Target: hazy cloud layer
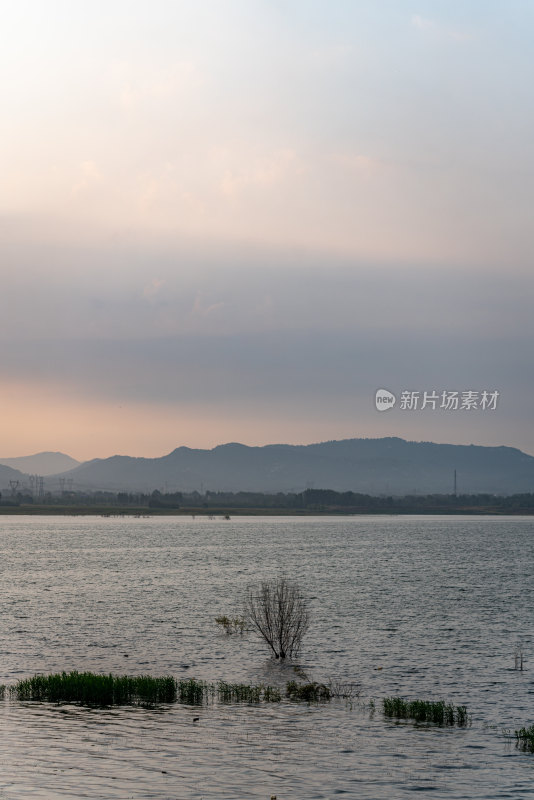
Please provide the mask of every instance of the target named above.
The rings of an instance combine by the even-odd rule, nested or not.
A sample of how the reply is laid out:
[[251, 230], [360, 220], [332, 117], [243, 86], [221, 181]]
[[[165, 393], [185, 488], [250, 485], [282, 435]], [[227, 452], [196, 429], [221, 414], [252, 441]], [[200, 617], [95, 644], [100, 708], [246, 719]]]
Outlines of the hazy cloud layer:
[[[523, 446], [531, 452], [532, 334], [533, 103], [531, 98], [533, 6], [513, 0], [500, 7], [484, 2], [339, 2], [333, 5], [301, 0], [208, 0], [200, 4], [137, 0], [87, 4], [22, 0], [3, 9], [4, 44], [0, 53], [3, 126], [0, 159], [0, 358], [2, 433], [10, 454], [62, 447], [79, 458], [119, 451], [156, 455], [178, 444], [206, 445], [234, 437], [252, 443], [391, 434], [420, 438]], [[503, 399], [496, 415], [376, 414], [371, 395], [380, 384], [393, 389], [499, 389]]]
[[[211, 257], [175, 273], [172, 256], [154, 256], [159, 276], [149, 279], [153, 259], [137, 251], [116, 264], [108, 252], [83, 250], [71, 256], [78, 266], [94, 258], [99, 265], [67, 276], [51, 262], [50, 280], [43, 280], [43, 274], [14, 268], [11, 291], [2, 294], [2, 348], [0, 364], [4, 382], [35, 393], [35, 405], [44, 387], [70, 402], [133, 409], [141, 413], [202, 414], [220, 419], [220, 440], [228, 438], [225, 419], [239, 415], [262, 421], [266, 413], [284, 420], [281, 431], [293, 419], [292, 442], [322, 437], [321, 431], [337, 431], [339, 436], [396, 433], [431, 439], [533, 445], [523, 433], [531, 415], [533, 318], [530, 309], [534, 277], [487, 270], [468, 274], [444, 268], [425, 271], [404, 265], [321, 263], [317, 255], [311, 257], [262, 252]], [[498, 390], [502, 395], [497, 413], [392, 412], [379, 416], [372, 406], [375, 389], [384, 386], [398, 393], [403, 390]], [[186, 443], [207, 445], [217, 441], [211, 428], [190, 433]], [[270, 441], [259, 422], [254, 441]], [[169, 448], [181, 442], [168, 438]]]

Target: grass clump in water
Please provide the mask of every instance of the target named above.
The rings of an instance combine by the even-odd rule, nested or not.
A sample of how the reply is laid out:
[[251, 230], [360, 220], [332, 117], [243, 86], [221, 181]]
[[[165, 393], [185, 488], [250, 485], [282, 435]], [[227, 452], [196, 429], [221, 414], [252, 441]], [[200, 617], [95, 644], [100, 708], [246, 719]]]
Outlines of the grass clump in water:
[[198, 681], [193, 678], [186, 680], [180, 680], [177, 685], [177, 695], [179, 702], [191, 705], [202, 705], [208, 697], [210, 693], [210, 687], [205, 681]]
[[[274, 687], [233, 683], [221, 681], [217, 685], [194, 679], [176, 681], [172, 676], [156, 678], [148, 676], [131, 677], [127, 676], [103, 675], [87, 672], [81, 673], [74, 671], [69, 673], [64, 672], [47, 676], [39, 675], [20, 681], [10, 690], [12, 696], [19, 700], [28, 701], [71, 702], [97, 706], [128, 705], [168, 703], [175, 702], [191, 705], [202, 705], [214, 696], [221, 703], [240, 703], [279, 702], [282, 694]], [[0, 699], [3, 690], [0, 686]]]
[[215, 618], [215, 622], [224, 629], [224, 631], [228, 634], [236, 633], [243, 634], [246, 628], [246, 622], [243, 616], [230, 617], [223, 615]]
[[332, 695], [331, 689], [324, 684], [313, 682], [305, 684], [299, 684], [295, 681], [289, 681], [286, 685], [286, 695], [291, 700], [298, 700], [312, 702], [327, 701], [331, 699]]
[[217, 687], [217, 695], [219, 700], [226, 703], [231, 702], [258, 703], [261, 699], [263, 688], [262, 686], [254, 686], [243, 684], [233, 684], [220, 681]]
[[455, 706], [451, 704], [447, 704], [443, 701], [427, 701], [419, 700], [407, 701], [399, 697], [383, 698], [383, 709], [386, 716], [398, 718], [413, 719], [418, 722], [431, 722], [440, 725], [457, 726], [465, 726], [468, 721], [467, 707], [463, 706]]
[[282, 699], [279, 691], [272, 687], [260, 685], [252, 685], [220, 681], [216, 684], [190, 679], [177, 682], [177, 694], [179, 702], [194, 705], [200, 705], [214, 697], [221, 703], [243, 703], [278, 702]]
[[170, 676], [155, 678], [148, 676], [131, 677], [127, 676], [101, 675], [93, 673], [73, 671], [69, 673], [64, 672], [47, 676], [38, 675], [28, 679], [19, 681], [10, 692], [19, 700], [31, 700], [57, 702], [77, 702], [87, 705], [107, 706], [133, 704], [152, 704], [174, 702], [176, 698], [176, 681]]
[[[197, 706], [202, 705], [213, 699], [221, 703], [240, 703], [281, 702], [283, 693], [276, 687], [262, 685], [252, 685], [220, 681], [216, 684], [194, 679], [177, 680], [170, 676], [155, 678], [148, 676], [131, 677], [72, 671], [48, 675], [37, 675], [19, 682], [10, 689], [11, 696], [22, 701], [72, 702], [93, 706], [136, 705], [151, 705], [176, 702]], [[301, 684], [292, 681], [287, 683], [285, 696], [292, 701], [316, 702], [329, 700], [335, 696], [331, 687], [317, 682]], [[0, 699], [4, 690], [0, 686]]]
[[515, 731], [516, 743], [518, 747], [522, 750], [529, 752], [534, 752], [534, 725], [529, 726], [531, 727], [526, 728], [522, 728]]
[[263, 697], [264, 702], [280, 702], [282, 698], [281, 693], [279, 690], [273, 687], [268, 686], [264, 688]]

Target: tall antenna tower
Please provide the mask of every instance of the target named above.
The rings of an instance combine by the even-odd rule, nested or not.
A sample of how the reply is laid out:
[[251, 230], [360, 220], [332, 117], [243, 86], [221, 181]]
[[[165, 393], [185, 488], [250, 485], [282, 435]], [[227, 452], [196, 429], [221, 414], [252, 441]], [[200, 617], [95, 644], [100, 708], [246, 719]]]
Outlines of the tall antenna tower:
[[457, 495], [457, 472], [455, 468], [454, 471], [454, 491], [453, 491], [455, 498]]
[[19, 480], [10, 480], [9, 482], [11, 490], [12, 496], [14, 497], [19, 486], [20, 482]]

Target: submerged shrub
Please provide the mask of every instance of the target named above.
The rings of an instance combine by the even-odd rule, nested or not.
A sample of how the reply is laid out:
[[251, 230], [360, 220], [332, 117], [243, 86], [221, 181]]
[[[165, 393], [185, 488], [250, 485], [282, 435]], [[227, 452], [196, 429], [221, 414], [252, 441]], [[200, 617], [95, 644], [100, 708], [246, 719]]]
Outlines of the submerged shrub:
[[296, 655], [300, 649], [302, 638], [309, 626], [309, 614], [307, 604], [298, 585], [283, 578], [263, 583], [256, 587], [249, 587], [245, 601], [244, 617], [254, 630], [264, 639], [276, 658], [282, 659]]
[[361, 693], [361, 685], [351, 682], [344, 682], [335, 681], [337, 682], [329, 681], [328, 686], [332, 698], [336, 698], [353, 699], [359, 697]]
[[463, 706], [455, 706], [451, 704], [447, 704], [443, 701], [425, 701], [419, 700], [407, 701], [400, 697], [383, 698], [383, 709], [386, 716], [398, 718], [413, 719], [419, 722], [432, 722], [439, 725], [464, 726], [468, 723], [467, 707]]

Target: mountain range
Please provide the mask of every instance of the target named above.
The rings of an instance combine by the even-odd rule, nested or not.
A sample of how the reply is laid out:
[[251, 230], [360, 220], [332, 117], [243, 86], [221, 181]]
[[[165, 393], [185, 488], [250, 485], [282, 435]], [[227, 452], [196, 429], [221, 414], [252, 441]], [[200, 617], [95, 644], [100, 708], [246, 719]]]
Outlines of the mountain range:
[[208, 450], [179, 447], [167, 455], [157, 458], [141, 458], [122, 456], [91, 460], [47, 479], [46, 487], [53, 490], [64, 477], [76, 490], [144, 491], [224, 491], [299, 492], [307, 488], [323, 488], [372, 494], [401, 495], [406, 494], [453, 493], [455, 469], [458, 493], [479, 493], [508, 494], [534, 491], [534, 458], [516, 448], [442, 444], [408, 441], [395, 437], [376, 439], [352, 439], [305, 445], [282, 444], [251, 447], [236, 443], [223, 444]]
[[41, 476], [52, 475], [72, 469], [80, 465], [80, 462], [60, 452], [42, 452], [34, 455], [9, 458], [0, 458], [0, 465], [4, 465], [27, 474], [36, 474]]

